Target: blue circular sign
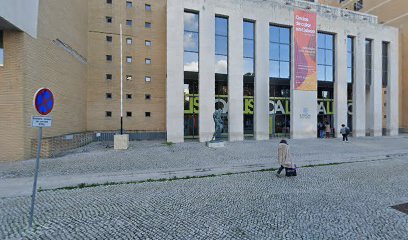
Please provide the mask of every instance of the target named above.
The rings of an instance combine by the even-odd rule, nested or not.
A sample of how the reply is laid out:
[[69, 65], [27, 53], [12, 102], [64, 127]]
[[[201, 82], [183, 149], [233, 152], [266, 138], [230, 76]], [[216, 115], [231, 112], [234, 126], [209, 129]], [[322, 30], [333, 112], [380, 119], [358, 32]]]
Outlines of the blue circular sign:
[[42, 88], [41, 90], [40, 88], [34, 96], [34, 104], [35, 108], [39, 114], [43, 115], [47, 115], [52, 111], [54, 104], [54, 99], [53, 94], [50, 90], [46, 88]]

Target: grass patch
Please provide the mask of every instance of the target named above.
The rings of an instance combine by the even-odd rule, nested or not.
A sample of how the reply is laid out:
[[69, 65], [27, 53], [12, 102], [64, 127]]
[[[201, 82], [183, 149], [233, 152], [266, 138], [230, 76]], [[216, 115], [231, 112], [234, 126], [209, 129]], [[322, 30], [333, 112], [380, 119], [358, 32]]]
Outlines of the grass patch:
[[[149, 179], [137, 181], [119, 182], [113, 182], [97, 183], [91, 184], [81, 183], [77, 185], [58, 188], [52, 189], [42, 189], [41, 186], [38, 190], [39, 192], [52, 191], [65, 190], [69, 190], [89, 188], [103, 186], [109, 186], [129, 184], [139, 184], [143, 183], [162, 182], [167, 182], [180, 180], [199, 179], [216, 177], [227, 176], [242, 174], [250, 173], [265, 172], [273, 172], [277, 170], [277, 168], [267, 168], [265, 169], [261, 169], [249, 171], [237, 172], [228, 172], [220, 174], [213, 174], [198, 176], [190, 176], [180, 177], [174, 176], [170, 178]], [[328, 166], [332, 166], [350, 163], [356, 163], [354, 162], [340, 162], [336, 163], [328, 163], [312, 165], [308, 165], [297, 167], [300, 168], [308, 168]], [[172, 144], [174, 143], [169, 142]]]
[[171, 142], [163, 142], [162, 144], [169, 146], [173, 146], [174, 144], [174, 143], [170, 141]]

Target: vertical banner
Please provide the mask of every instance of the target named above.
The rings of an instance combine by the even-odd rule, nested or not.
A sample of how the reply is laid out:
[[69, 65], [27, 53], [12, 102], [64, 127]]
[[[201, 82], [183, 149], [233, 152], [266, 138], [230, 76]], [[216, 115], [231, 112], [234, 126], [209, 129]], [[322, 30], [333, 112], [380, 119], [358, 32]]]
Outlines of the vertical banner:
[[317, 34], [316, 27], [316, 13], [313, 13], [300, 10], [296, 10], [294, 13], [295, 17], [294, 22], [295, 62], [294, 86], [294, 90], [313, 91], [317, 91], [316, 57]]

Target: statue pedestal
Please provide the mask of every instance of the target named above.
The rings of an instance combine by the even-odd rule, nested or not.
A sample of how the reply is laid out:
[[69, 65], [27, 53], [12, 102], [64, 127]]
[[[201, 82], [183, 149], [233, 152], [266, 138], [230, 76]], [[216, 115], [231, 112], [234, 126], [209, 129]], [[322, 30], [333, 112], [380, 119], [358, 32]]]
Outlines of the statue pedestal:
[[225, 147], [224, 141], [208, 141], [210, 142], [206, 142], [206, 146], [210, 148], [220, 148]]

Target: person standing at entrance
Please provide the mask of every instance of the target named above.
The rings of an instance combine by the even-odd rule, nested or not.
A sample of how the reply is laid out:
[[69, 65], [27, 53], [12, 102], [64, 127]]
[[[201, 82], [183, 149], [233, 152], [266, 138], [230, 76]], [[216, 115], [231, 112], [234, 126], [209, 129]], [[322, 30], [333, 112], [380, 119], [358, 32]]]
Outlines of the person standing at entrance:
[[292, 164], [289, 150], [289, 146], [286, 140], [281, 140], [278, 147], [278, 163], [280, 164], [280, 168], [278, 170], [276, 174], [279, 178], [281, 173], [284, 168], [286, 173], [286, 168], [292, 168]]
[[320, 121], [318, 124], [319, 136], [320, 138], [324, 138], [325, 127], [323, 123], [323, 122]]
[[345, 124], [340, 125], [343, 127], [341, 128], [340, 133], [341, 133], [343, 137], [343, 141], [349, 142], [348, 141], [348, 134], [350, 133], [350, 129], [349, 128], [345, 126]]
[[330, 125], [327, 121], [325, 125], [326, 138], [330, 138], [330, 135], [331, 129]]

